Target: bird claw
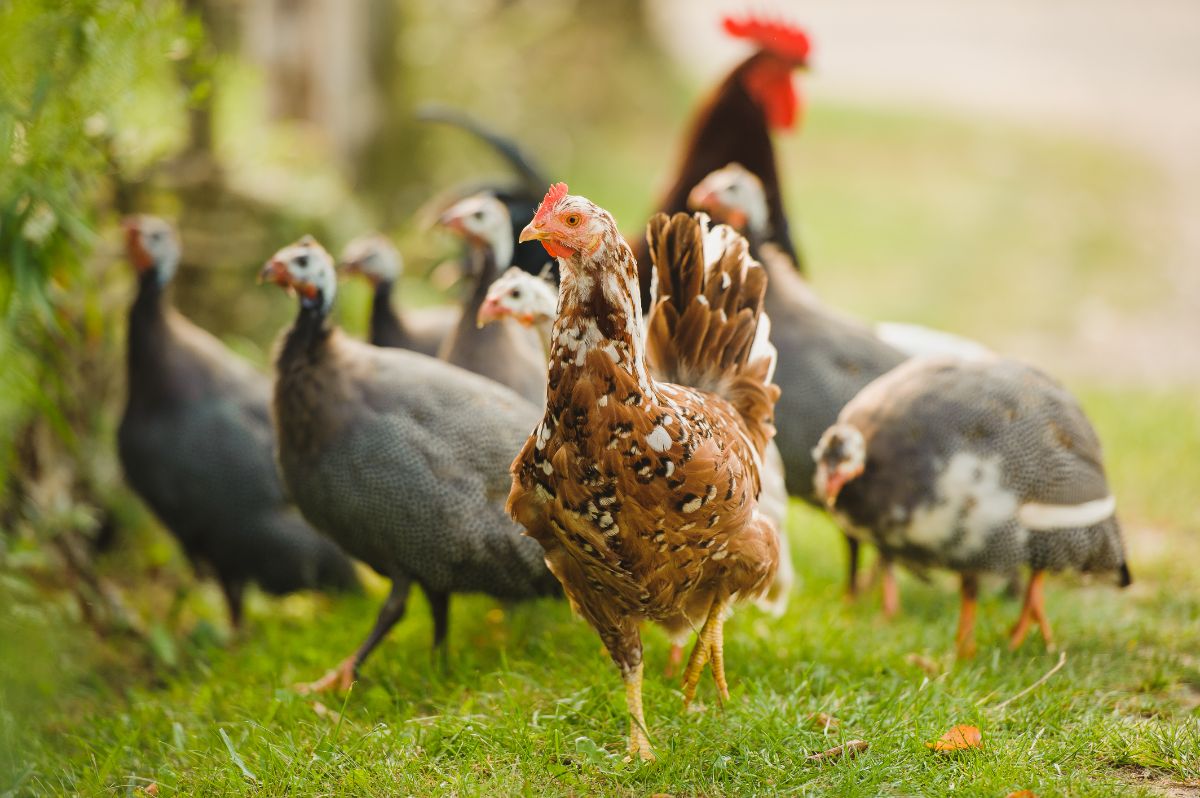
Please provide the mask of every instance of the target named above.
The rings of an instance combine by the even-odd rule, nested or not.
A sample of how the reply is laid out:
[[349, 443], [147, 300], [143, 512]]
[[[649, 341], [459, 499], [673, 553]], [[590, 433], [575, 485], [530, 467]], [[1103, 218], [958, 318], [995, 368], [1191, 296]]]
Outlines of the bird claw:
[[355, 671], [356, 667], [355, 659], [353, 656], [344, 660], [318, 680], [308, 683], [301, 683], [294, 685], [294, 689], [301, 695], [307, 695], [324, 692], [345, 692], [351, 689], [356, 677]]

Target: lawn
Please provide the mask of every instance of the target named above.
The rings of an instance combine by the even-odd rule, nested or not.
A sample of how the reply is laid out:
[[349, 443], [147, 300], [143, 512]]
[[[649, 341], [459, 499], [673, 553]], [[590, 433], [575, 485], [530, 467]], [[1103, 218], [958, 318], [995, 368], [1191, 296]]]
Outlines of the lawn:
[[[728, 624], [726, 652], [732, 699], [721, 709], [709, 679], [700, 684], [701, 711], [683, 714], [678, 682], [661, 676], [668, 644], [657, 630], [647, 630], [647, 720], [659, 760], [646, 766], [622, 761], [626, 718], [619, 678], [591, 630], [553, 600], [504, 608], [478, 596], [454, 600], [448, 665], [431, 660], [429, 615], [420, 596], [348, 696], [302, 697], [290, 687], [319, 675], [358, 644], [371, 622], [385, 586], [373, 580], [366, 596], [252, 598], [247, 630], [231, 638], [212, 587], [194, 588], [166, 537], [133, 512], [133, 531], [102, 568], [152, 620], [145, 636], [96, 636], [79, 621], [77, 607], [37, 580], [33, 554], [10, 551], [0, 590], [0, 795], [142, 795], [154, 783], [158, 795], [719, 795], [730, 794], [1003, 796], [1027, 788], [1039, 796], [1200, 795], [1200, 581], [1195, 574], [1200, 523], [1200, 404], [1194, 388], [1145, 389], [1067, 375], [1100, 430], [1125, 525], [1135, 582], [1128, 590], [1066, 576], [1053, 580], [1046, 600], [1061, 648], [1050, 653], [1034, 635], [1019, 652], [1008, 653], [1003, 638], [1019, 607], [995, 586], [981, 605], [978, 658], [957, 664], [951, 654], [957, 599], [952, 579], [902, 577], [902, 617], [884, 622], [874, 593], [851, 605], [841, 595], [844, 550], [838, 533], [821, 515], [796, 504], [789, 528], [800, 582], [782, 620], [744, 608]], [[1160, 297], [1144, 207], [1157, 178], [1135, 158], [1094, 145], [903, 113], [835, 107], [814, 113], [802, 142], [789, 142], [783, 156], [799, 174], [793, 200], [812, 250], [818, 286], [840, 305], [864, 315], [932, 321], [998, 342], [1012, 326], [1044, 335], [1048, 347], [1070, 327], [1053, 311], [1087, 291], [1116, 298], [1131, 316]], [[635, 219], [643, 202], [621, 194], [613, 169], [581, 166], [571, 185]], [[940, 755], [924, 745], [958, 723], [981, 729], [983, 749]], [[819, 763], [806, 757], [857, 738], [870, 746], [855, 758]], [[838, 721], [824, 727], [812, 718], [819, 712]]]

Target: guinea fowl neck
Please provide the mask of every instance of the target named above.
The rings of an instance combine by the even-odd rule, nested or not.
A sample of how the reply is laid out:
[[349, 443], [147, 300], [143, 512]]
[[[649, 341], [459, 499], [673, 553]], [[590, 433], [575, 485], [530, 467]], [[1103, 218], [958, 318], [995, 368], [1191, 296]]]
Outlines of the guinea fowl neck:
[[328, 319], [328, 312], [320, 301], [313, 303], [301, 303], [299, 312], [294, 323], [288, 332], [277, 360], [278, 366], [298, 362], [312, 362], [328, 340], [333, 328]]
[[130, 400], [152, 400], [161, 394], [166, 383], [163, 371], [167, 363], [167, 326], [164, 295], [165, 287], [161, 285], [154, 270], [150, 269], [139, 276], [139, 290], [130, 310], [127, 337], [127, 363]]
[[637, 266], [630, 248], [615, 230], [610, 231], [594, 256], [577, 255], [562, 260], [559, 306], [551, 341], [549, 380], [552, 388], [562, 389], [587, 374], [587, 355], [596, 349], [604, 353], [620, 368], [632, 375], [647, 392], [650, 388], [645, 362], [645, 349], [639, 293]]
[[386, 345], [387, 342], [405, 338], [406, 331], [401, 320], [396, 313], [392, 304], [392, 295], [394, 280], [379, 280], [375, 284], [369, 324], [370, 330], [370, 341], [377, 345]]
[[488, 246], [471, 250], [472, 265], [474, 266], [475, 280], [464, 306], [456, 331], [458, 335], [469, 334], [477, 329], [477, 319], [480, 308], [486, 299], [491, 285], [497, 277], [499, 270], [494, 250]]

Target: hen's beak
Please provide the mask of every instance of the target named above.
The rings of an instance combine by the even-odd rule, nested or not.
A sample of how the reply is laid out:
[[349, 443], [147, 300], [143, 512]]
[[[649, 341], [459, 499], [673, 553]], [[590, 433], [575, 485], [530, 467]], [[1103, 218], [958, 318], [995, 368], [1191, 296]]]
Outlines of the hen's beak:
[[285, 262], [277, 258], [273, 258], [265, 264], [258, 277], [258, 284], [270, 283], [282, 286], [289, 286], [291, 283], [289, 274]]
[[824, 500], [826, 507], [831, 509], [835, 507], [839, 495], [842, 489], [848, 480], [847, 476], [836, 470], [832, 471], [834, 472], [829, 473], [826, 479]]
[[518, 239], [520, 243], [537, 240], [543, 240], [547, 237], [547, 233], [538, 227], [536, 227], [534, 222], [530, 222], [521, 232]]
[[479, 309], [477, 315], [477, 327], [481, 328], [504, 317], [504, 311], [498, 299], [489, 296], [484, 300]]

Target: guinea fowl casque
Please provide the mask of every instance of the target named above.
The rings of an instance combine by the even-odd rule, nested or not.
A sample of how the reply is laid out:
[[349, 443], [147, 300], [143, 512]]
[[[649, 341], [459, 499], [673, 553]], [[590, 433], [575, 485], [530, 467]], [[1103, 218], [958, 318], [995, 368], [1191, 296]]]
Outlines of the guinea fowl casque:
[[[547, 358], [550, 358], [553, 324], [557, 314], [558, 288], [548, 280], [512, 267], [493, 283], [479, 312], [479, 324], [499, 323], [506, 319], [535, 329], [539, 332]], [[773, 440], [764, 455], [762, 474], [763, 487], [759, 502], [763, 513], [779, 532], [779, 565], [769, 590], [756, 600], [756, 605], [777, 618], [785, 612], [795, 577], [787, 531], [788, 494], [786, 489], [782, 458]], [[669, 658], [668, 675], [682, 662], [682, 643], [675, 643]]]
[[[907, 355], [886, 343], [864, 325], [828, 308], [818, 299], [782, 248], [777, 246], [757, 178], [739, 166], [727, 166], [702, 179], [689, 195], [689, 204], [744, 230], [753, 254], [770, 275], [764, 304], [773, 324], [772, 338], [780, 357], [774, 380], [783, 389], [779, 403], [777, 443], [784, 460], [789, 492], [820, 508], [824, 504], [812, 486], [816, 465], [811, 453], [825, 430], [836, 420], [839, 412], [867, 383], [903, 362]], [[886, 615], [894, 615], [899, 609], [898, 585], [885, 553], [883, 573], [883, 607]], [[856, 594], [859, 540], [847, 535], [848, 553], [847, 593]]]
[[503, 203], [489, 194], [480, 194], [460, 201], [443, 213], [438, 222], [464, 239], [470, 253], [468, 260], [472, 265], [471, 283], [459, 322], [438, 353], [441, 359], [492, 379], [511, 388], [530, 401], [540, 404], [545, 398], [546, 368], [535, 333], [517, 325], [494, 325], [483, 327], [478, 324], [478, 314], [492, 283], [511, 263], [514, 243], [509, 214]]
[[[760, 461], [773, 433], [772, 414], [778, 391], [770, 382], [774, 358], [760, 314], [766, 274], [748, 257], [745, 241], [725, 226], [706, 231], [704, 222], [684, 215], [654, 217], [648, 233], [659, 276], [658, 296], [644, 334], [639, 301], [637, 264], [609, 213], [558, 184], [551, 188], [521, 239], [539, 240], [560, 263], [559, 315], [555, 322], [545, 414], [514, 463], [508, 510], [546, 550], [546, 562], [560, 580], [573, 606], [597, 632], [624, 679], [630, 715], [630, 756], [653, 758], [641, 707], [642, 649], [639, 626], [646, 619], [662, 624], [675, 639], [703, 624], [683, 677], [684, 704], [691, 703], [705, 663], [711, 663], [720, 696], [726, 698], [722, 624], [732, 601], [759, 596], [770, 587], [778, 562], [778, 533], [759, 510]], [[676, 381], [667, 383], [651, 376], [651, 369]]]
[[892, 556], [920, 568], [943, 567], [961, 573], [962, 607], [956, 641], [960, 657], [974, 654], [974, 623], [979, 574], [1029, 566], [1033, 572], [1010, 644], [1015, 649], [1036, 621], [1048, 646], [1052, 640], [1042, 592], [1046, 570], [1118, 571], [1122, 587], [1130, 582], [1114, 501], [1105, 477], [1099, 440], [1080, 407], [1063, 387], [1036, 369], [1008, 359], [920, 358], [908, 362], [871, 383], [843, 409], [836, 424], [824, 433], [814, 454], [819, 463], [815, 487], [847, 532], [867, 539]]
[[[770, 221], [780, 246], [793, 262], [802, 266], [798, 250], [792, 243], [777, 178], [776, 160], [771, 140], [771, 130], [788, 130], [795, 126], [803, 115], [803, 102], [793, 79], [793, 72], [807, 67], [811, 41], [803, 30], [787, 24], [748, 17], [744, 19], [724, 18], [724, 30], [734, 38], [747, 39], [758, 47], [758, 51], [735, 67], [697, 112], [690, 125], [680, 164], [669, 188], [658, 205], [658, 211], [669, 214], [686, 211], [689, 192], [707, 174], [730, 163], [739, 161], [763, 180], [767, 195]], [[650, 263], [644, 241], [639, 236], [631, 244], [639, 266], [642, 307], [647, 308], [650, 301]]]
[[393, 307], [393, 287], [400, 277], [403, 267], [400, 253], [387, 238], [378, 234], [370, 234], [352, 240], [344, 249], [339, 265], [344, 273], [363, 276], [371, 283], [373, 294], [369, 325], [369, 342], [377, 346], [407, 349], [434, 357], [459, 320], [459, 312], [452, 308], [432, 308], [417, 310], [406, 310], [402, 318]]
[[337, 290], [332, 259], [316, 241], [307, 237], [279, 251], [265, 266], [261, 277], [298, 293], [300, 309], [293, 326], [284, 333], [277, 351], [274, 414], [279, 433], [279, 462], [282, 476], [306, 518], [343, 548], [392, 581], [392, 589], [368, 638], [357, 651], [309, 689], [348, 688], [361, 664], [403, 614], [412, 583], [419, 585], [429, 599], [433, 616], [435, 649], [443, 644], [448, 628], [449, 597], [452, 593], [481, 592], [507, 601], [559, 594], [538, 544], [524, 536], [506, 515], [503, 503], [510, 483], [505, 470], [537, 419], [538, 409], [503, 386], [446, 363], [410, 351], [376, 347], [349, 339], [327, 319]]
[[221, 585], [234, 626], [241, 624], [244, 588], [250, 582], [275, 595], [312, 588], [353, 589], [359, 585], [351, 562], [338, 548], [315, 532], [287, 502], [273, 461], [274, 435], [269, 416], [269, 379], [229, 352], [219, 341], [174, 310], [163, 296], [181, 257], [176, 232], [164, 220], [143, 215], [125, 221], [128, 255], [138, 275], [139, 291], [128, 316], [128, 400], [118, 433], [118, 452], [128, 482], [160, 519], [198, 570], [211, 569]]

